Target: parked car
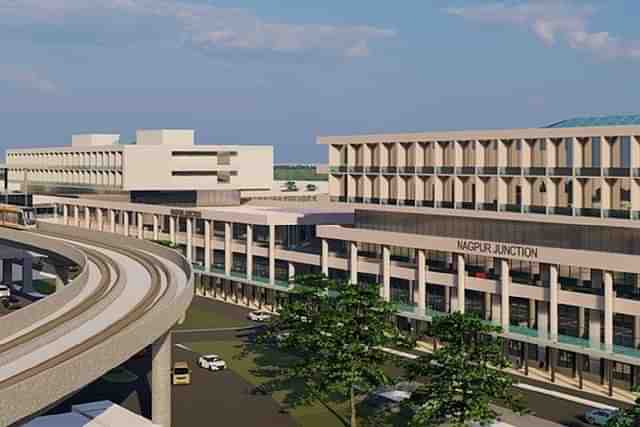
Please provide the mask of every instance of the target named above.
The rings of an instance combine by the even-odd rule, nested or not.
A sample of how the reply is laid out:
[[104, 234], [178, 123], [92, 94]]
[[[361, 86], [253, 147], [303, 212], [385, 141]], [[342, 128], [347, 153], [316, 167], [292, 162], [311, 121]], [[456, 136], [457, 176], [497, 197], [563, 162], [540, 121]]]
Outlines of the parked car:
[[11, 292], [10, 288], [4, 285], [0, 285], [0, 301], [4, 301], [9, 299], [11, 296]]
[[617, 414], [618, 410], [606, 409], [595, 409], [593, 410], [587, 411], [584, 415], [585, 420], [590, 424], [598, 426], [605, 426], [609, 420]]
[[213, 371], [217, 371], [226, 369], [226, 362], [217, 355], [213, 354], [199, 356], [198, 363], [201, 368], [207, 369]]
[[260, 322], [262, 322], [270, 320], [272, 316], [269, 312], [261, 310], [257, 310], [249, 313], [248, 318], [253, 321]]
[[172, 381], [173, 385], [187, 385], [191, 383], [191, 371], [189, 366], [187, 362], [175, 362], [172, 372]]

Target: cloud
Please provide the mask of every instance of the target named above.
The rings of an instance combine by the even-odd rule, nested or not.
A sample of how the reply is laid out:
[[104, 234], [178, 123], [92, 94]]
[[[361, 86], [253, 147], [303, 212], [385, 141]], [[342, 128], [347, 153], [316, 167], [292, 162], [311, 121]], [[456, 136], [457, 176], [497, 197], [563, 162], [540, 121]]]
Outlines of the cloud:
[[608, 32], [594, 32], [589, 29], [590, 24], [597, 16], [597, 10], [589, 5], [579, 4], [571, 0], [530, 0], [526, 1], [509, 2], [505, 1], [475, 6], [445, 9], [447, 13], [470, 20], [491, 24], [506, 24], [526, 28], [530, 31], [547, 46], [553, 46], [562, 43], [573, 49], [584, 50], [604, 58], [625, 58], [640, 59], [640, 40], [627, 40], [613, 35]]
[[268, 52], [293, 55], [315, 52], [343, 57], [369, 56], [371, 42], [396, 36], [393, 30], [363, 25], [296, 24], [276, 22], [264, 19], [248, 9], [223, 8], [201, 3], [192, 3], [170, 0], [0, 0], [0, 22], [43, 25], [64, 26], [64, 31], [73, 31], [75, 27], [86, 31], [88, 19], [103, 23], [91, 28], [97, 32], [114, 32], [113, 28], [128, 23], [143, 39], [145, 28], [155, 25], [154, 34], [164, 33], [164, 37], [177, 38], [188, 45], [208, 51], [239, 51], [247, 53], [255, 52], [261, 54]]
[[0, 82], [4, 83], [10, 86], [25, 89], [33, 90], [44, 93], [54, 93], [59, 91], [58, 87], [50, 80], [42, 76], [32, 69], [28, 69], [12, 65], [0, 64]]

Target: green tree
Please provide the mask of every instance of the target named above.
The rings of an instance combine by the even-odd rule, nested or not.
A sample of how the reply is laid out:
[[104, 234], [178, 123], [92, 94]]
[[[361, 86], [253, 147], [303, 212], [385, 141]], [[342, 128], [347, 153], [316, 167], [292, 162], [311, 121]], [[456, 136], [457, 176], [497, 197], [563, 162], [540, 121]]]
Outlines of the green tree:
[[[638, 397], [632, 407], [618, 411], [616, 415], [610, 419], [608, 421], [605, 427], [640, 427], [640, 397]], [[639, 392], [640, 390], [636, 389], [635, 388], [634, 392]]]
[[277, 342], [280, 349], [296, 355], [295, 361], [281, 370], [280, 376], [284, 381], [299, 380], [304, 384], [304, 397], [299, 400], [303, 404], [318, 400], [322, 401], [333, 400], [338, 396], [350, 403], [350, 426], [356, 427], [358, 423], [357, 400], [359, 395], [369, 392], [380, 385], [389, 383], [389, 379], [382, 367], [394, 357], [380, 348], [403, 342], [393, 323], [394, 306], [379, 297], [379, 285], [338, 283], [318, 274], [296, 278], [297, 292], [291, 295], [289, 302], [285, 302], [277, 317], [269, 325], [266, 337]]
[[427, 383], [413, 394], [409, 404], [415, 412], [410, 426], [433, 426], [445, 422], [454, 427], [466, 427], [475, 422], [485, 425], [495, 421], [499, 414], [490, 405], [495, 403], [520, 413], [525, 411], [521, 396], [515, 394], [512, 388], [512, 377], [501, 370], [509, 366], [509, 361], [503, 356], [502, 339], [494, 337], [502, 328], [484, 322], [474, 315], [456, 312], [448, 316], [436, 318], [431, 326], [431, 334], [443, 343], [432, 355], [422, 357], [406, 364], [408, 376], [412, 379], [426, 377]]

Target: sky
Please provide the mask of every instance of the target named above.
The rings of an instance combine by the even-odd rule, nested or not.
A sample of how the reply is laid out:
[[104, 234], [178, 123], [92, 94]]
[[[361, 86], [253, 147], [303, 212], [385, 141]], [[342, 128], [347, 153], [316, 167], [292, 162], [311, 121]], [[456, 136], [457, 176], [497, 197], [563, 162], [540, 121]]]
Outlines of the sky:
[[73, 133], [120, 133], [124, 141], [133, 141], [136, 128], [195, 128], [197, 144], [273, 144], [276, 162], [325, 162], [326, 148], [315, 143], [316, 136], [386, 132], [537, 127], [575, 116], [640, 112], [640, 28], [634, 18], [640, 15], [638, 0], [482, 0], [405, 0], [398, 2], [375, 0], [233, 0], [0, 0], [0, 149], [69, 145]]

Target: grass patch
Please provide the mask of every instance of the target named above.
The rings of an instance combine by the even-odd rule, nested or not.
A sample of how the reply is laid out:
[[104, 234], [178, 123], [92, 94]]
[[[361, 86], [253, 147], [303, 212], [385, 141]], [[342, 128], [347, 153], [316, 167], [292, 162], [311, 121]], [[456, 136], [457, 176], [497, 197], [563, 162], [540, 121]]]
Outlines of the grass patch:
[[[244, 345], [238, 341], [214, 341], [210, 342], [198, 342], [190, 343], [189, 347], [200, 354], [214, 353], [224, 357], [230, 369], [248, 382], [256, 386], [268, 383], [272, 379], [261, 374], [259, 370], [280, 365], [291, 359], [291, 356], [273, 349], [267, 349], [258, 353], [243, 354]], [[344, 404], [331, 404], [330, 409], [318, 401], [308, 406], [301, 406], [291, 409], [290, 414], [299, 424], [305, 427], [344, 427], [344, 423], [331, 410], [340, 414], [348, 419], [348, 406]], [[296, 393], [300, 386], [293, 384], [291, 389], [274, 392], [272, 396], [280, 404], [286, 404]]]
[[55, 283], [55, 279], [37, 279], [32, 281], [33, 287], [35, 291], [41, 294], [45, 295], [49, 295], [54, 293], [56, 289]]
[[173, 329], [202, 329], [225, 328], [232, 328], [252, 325], [249, 320], [232, 319], [217, 312], [214, 308], [206, 309], [198, 304], [192, 304], [187, 311], [185, 321], [180, 325], [176, 325]]

